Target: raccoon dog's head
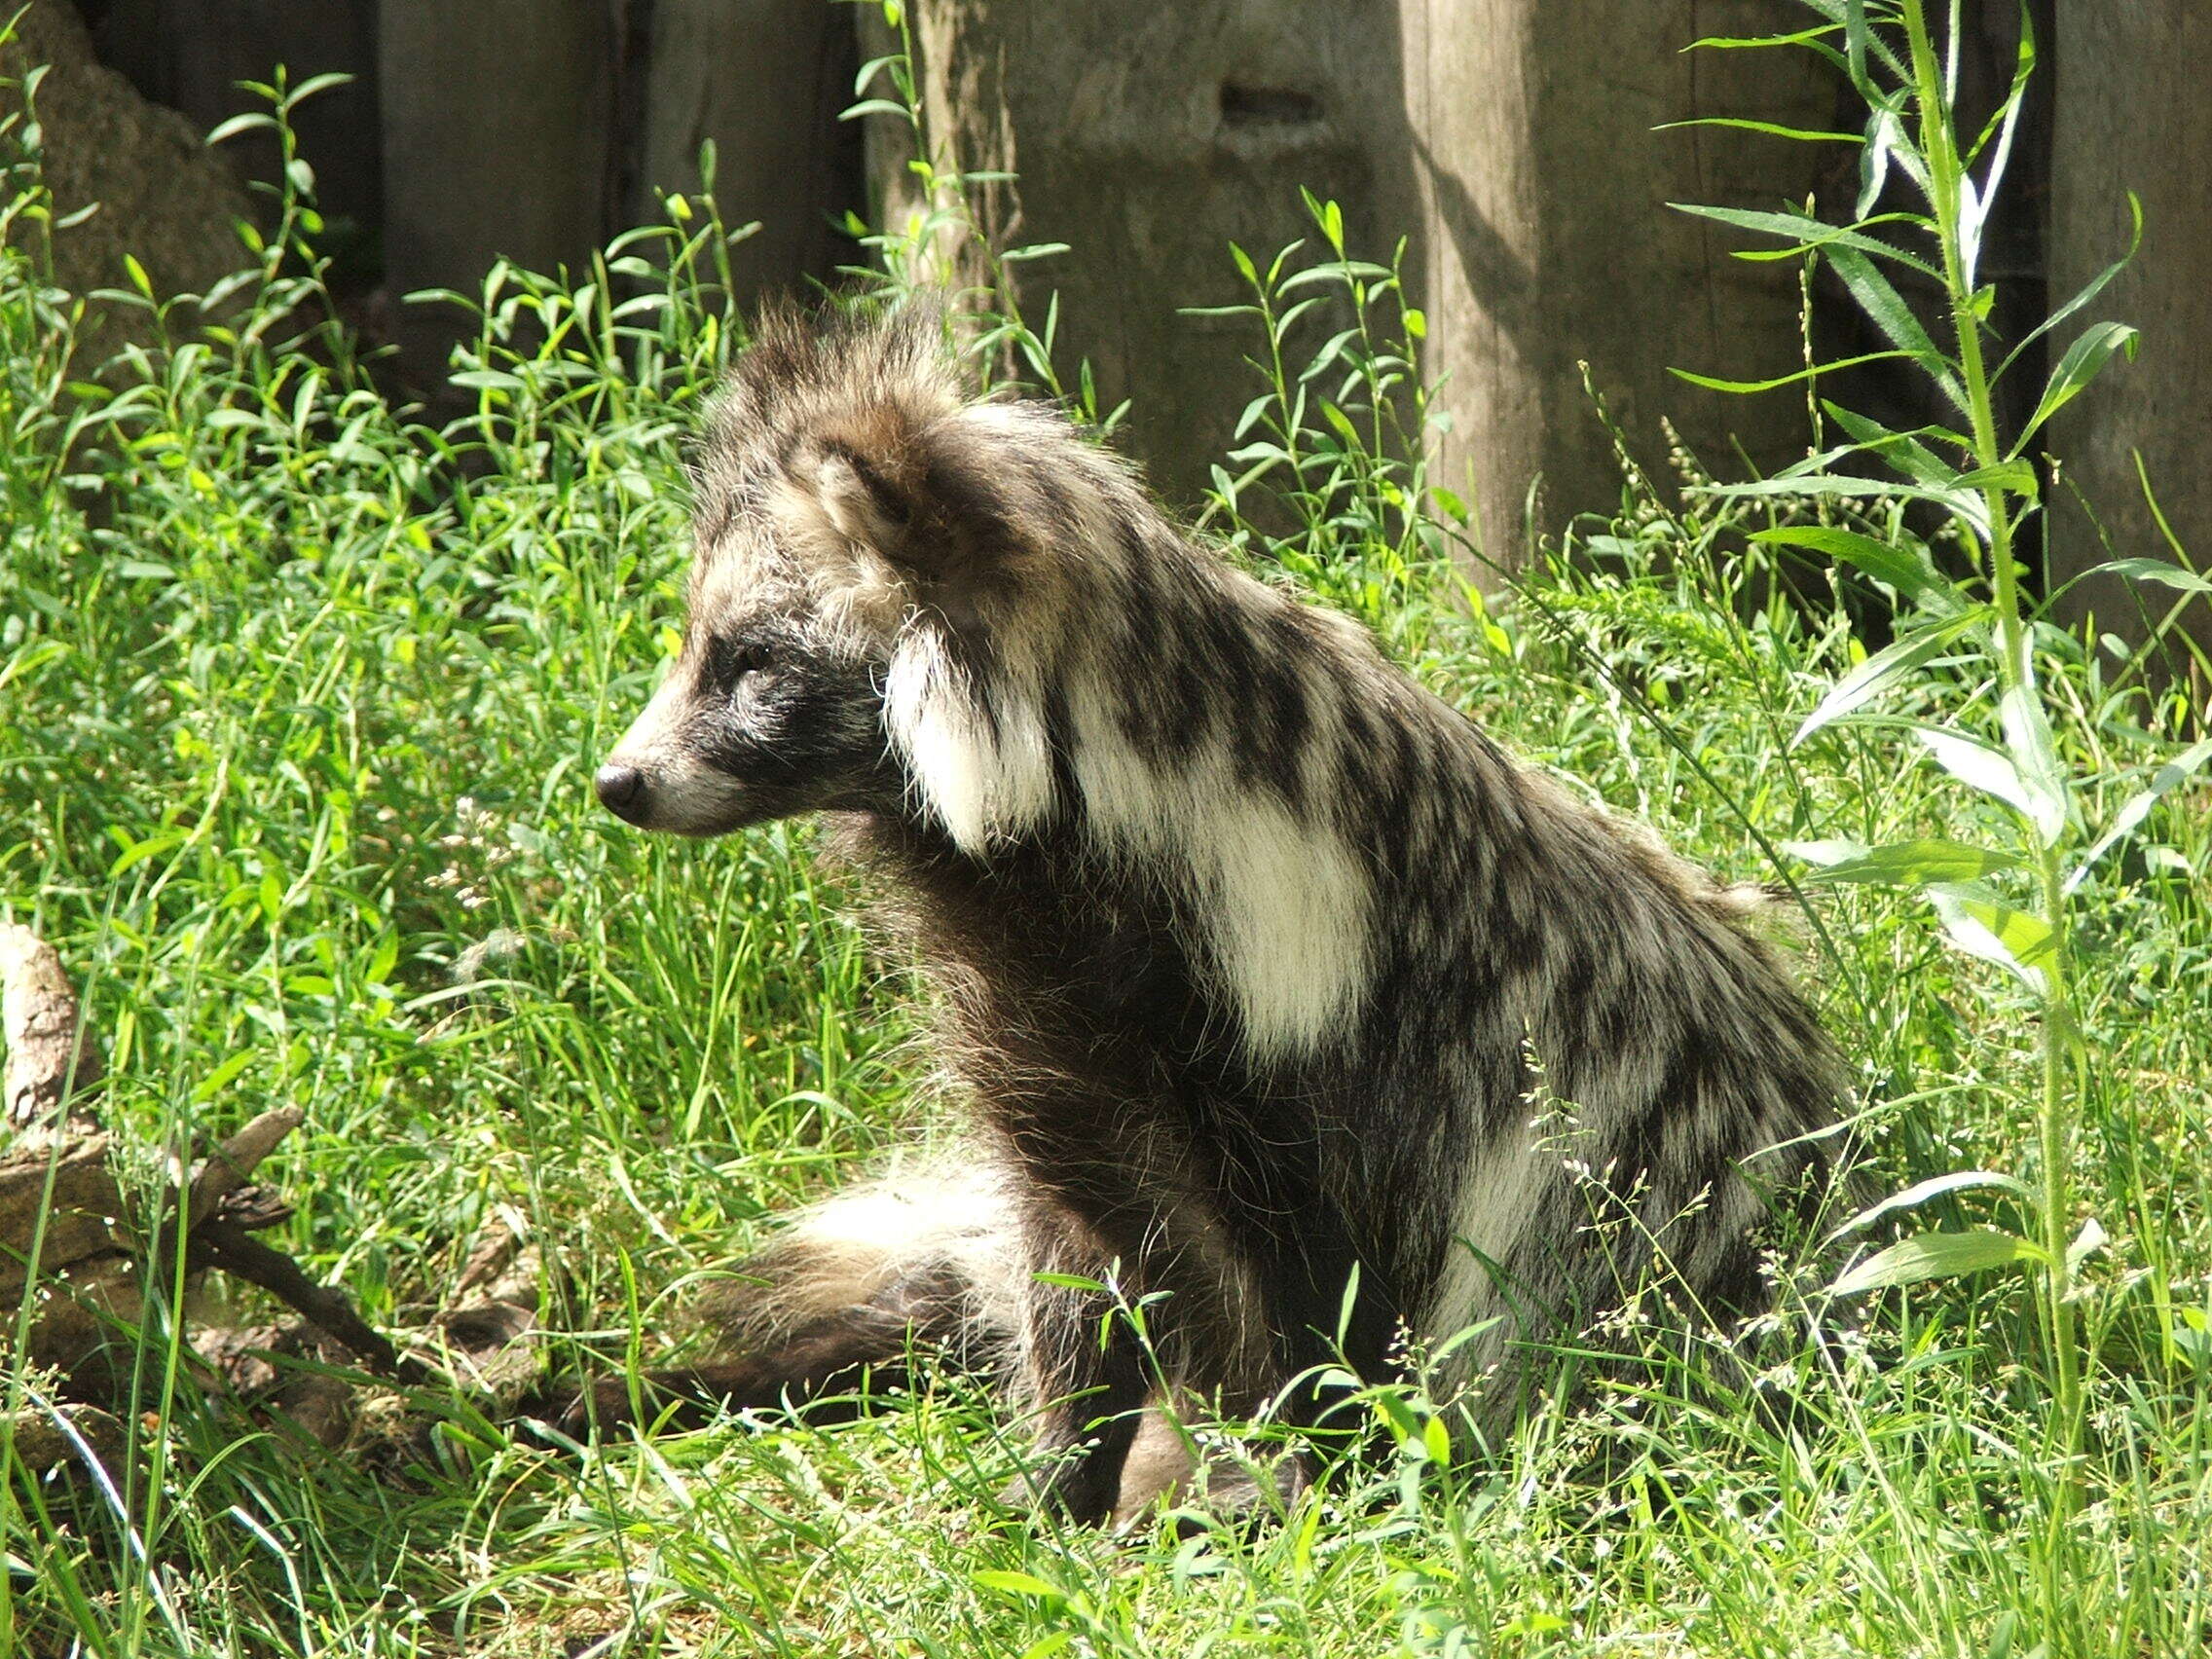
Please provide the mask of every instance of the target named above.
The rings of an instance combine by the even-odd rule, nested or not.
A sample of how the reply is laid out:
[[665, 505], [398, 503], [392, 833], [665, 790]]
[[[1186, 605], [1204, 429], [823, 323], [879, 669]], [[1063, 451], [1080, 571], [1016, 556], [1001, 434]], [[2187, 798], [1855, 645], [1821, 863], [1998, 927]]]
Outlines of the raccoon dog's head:
[[967, 401], [943, 346], [941, 328], [927, 313], [816, 322], [787, 311], [766, 315], [713, 411], [695, 464], [694, 555], [684, 643], [661, 686], [596, 774], [595, 789], [607, 807], [640, 828], [705, 836], [817, 809], [897, 812], [912, 795], [894, 707], [900, 683], [914, 682], [917, 648], [940, 662], [952, 612], [974, 609], [980, 540], [1003, 545], [1007, 528], [990, 477], [1008, 459], [1006, 408]]

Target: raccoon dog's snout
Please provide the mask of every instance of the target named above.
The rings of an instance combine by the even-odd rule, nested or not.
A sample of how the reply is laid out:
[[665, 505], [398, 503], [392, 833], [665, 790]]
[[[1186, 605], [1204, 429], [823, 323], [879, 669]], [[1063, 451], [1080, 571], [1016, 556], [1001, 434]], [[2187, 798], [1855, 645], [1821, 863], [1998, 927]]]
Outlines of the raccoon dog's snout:
[[633, 822], [643, 804], [646, 784], [645, 776], [637, 766], [612, 761], [598, 768], [594, 780], [595, 793], [602, 804], [618, 816]]

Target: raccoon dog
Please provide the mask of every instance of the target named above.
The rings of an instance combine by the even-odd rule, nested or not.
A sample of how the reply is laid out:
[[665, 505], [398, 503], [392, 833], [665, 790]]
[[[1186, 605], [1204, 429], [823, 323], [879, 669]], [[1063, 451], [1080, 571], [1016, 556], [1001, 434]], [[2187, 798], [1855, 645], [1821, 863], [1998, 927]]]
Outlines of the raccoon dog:
[[[1246, 572], [1174, 529], [1123, 463], [1048, 406], [968, 396], [931, 319], [912, 315], [815, 321], [769, 315], [715, 407], [699, 457], [687, 633], [668, 678], [595, 777], [603, 803], [634, 826], [704, 837], [819, 811], [935, 981], [946, 1065], [975, 1108], [970, 1140], [921, 1177], [867, 1186], [801, 1214], [745, 1272], [736, 1360], [682, 1382], [741, 1406], [804, 1396], [905, 1357], [917, 1337], [995, 1372], [1039, 1426], [1033, 1494], [1087, 1522], [1111, 1513], [1140, 1415], [1164, 1393], [1310, 1417], [1319, 1397], [1292, 1382], [1329, 1361], [1380, 1378], [1420, 1346], [1489, 1320], [1454, 1361], [1508, 1411], [1523, 1339], [1577, 1330], [1655, 1277], [1710, 1318], [1759, 1303], [1757, 1226], [1774, 1202], [1814, 1186], [1840, 1093], [1832, 1050], [1774, 958], [1742, 928], [1741, 903], [1655, 844], [1510, 759], [1479, 728], [1390, 664], [1356, 624]], [[1090, 1287], [1145, 1303], [1149, 1346]]]

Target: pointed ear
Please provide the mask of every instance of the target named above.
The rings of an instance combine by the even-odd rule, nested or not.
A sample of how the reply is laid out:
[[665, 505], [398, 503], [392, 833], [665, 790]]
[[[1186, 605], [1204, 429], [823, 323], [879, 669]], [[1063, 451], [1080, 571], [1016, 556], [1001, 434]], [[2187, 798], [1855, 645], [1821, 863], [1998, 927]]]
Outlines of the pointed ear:
[[1004, 568], [1027, 535], [1011, 501], [991, 480], [1005, 463], [958, 419], [916, 420], [888, 409], [873, 412], [873, 418], [816, 434], [791, 465], [791, 473], [836, 535], [910, 576], [934, 586], [959, 586], [988, 579]]
[[878, 466], [858, 450], [841, 444], [827, 444], [813, 461], [810, 486], [826, 516], [840, 535], [896, 565], [908, 566], [911, 561], [915, 506]]

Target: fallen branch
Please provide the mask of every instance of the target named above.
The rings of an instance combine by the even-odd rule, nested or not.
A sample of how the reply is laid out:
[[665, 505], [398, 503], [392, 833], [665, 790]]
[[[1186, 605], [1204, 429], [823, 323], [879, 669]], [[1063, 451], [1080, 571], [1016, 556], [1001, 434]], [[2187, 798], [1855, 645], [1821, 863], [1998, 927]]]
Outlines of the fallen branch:
[[235, 1223], [212, 1218], [192, 1230], [187, 1263], [203, 1262], [264, 1289], [357, 1355], [375, 1372], [400, 1382], [415, 1384], [433, 1380], [419, 1361], [399, 1355], [392, 1343], [363, 1320], [343, 1293], [313, 1282], [292, 1259], [258, 1239]]
[[42, 1145], [18, 1146], [0, 1156], [0, 1296], [19, 1294], [28, 1279], [34, 1254], [39, 1271], [49, 1272], [92, 1258], [127, 1252], [129, 1244], [119, 1224], [128, 1207], [111, 1164], [112, 1141], [104, 1132], [87, 1132], [66, 1140], [53, 1139]]
[[[0, 1035], [5, 1037], [4, 1123], [17, 1132], [0, 1152], [0, 1298], [36, 1296], [27, 1360], [54, 1367], [77, 1401], [118, 1399], [130, 1372], [129, 1350], [115, 1335], [142, 1317], [144, 1274], [166, 1287], [214, 1269], [268, 1292], [303, 1322], [195, 1332], [196, 1376], [227, 1385], [334, 1446], [365, 1426], [341, 1353], [394, 1386], [420, 1385], [450, 1377], [495, 1400], [520, 1391], [536, 1359], [524, 1338], [535, 1323], [535, 1262], [513, 1226], [497, 1219], [462, 1274], [458, 1295], [476, 1298], [432, 1322], [439, 1367], [408, 1354], [362, 1317], [343, 1289], [316, 1282], [288, 1256], [252, 1235], [292, 1213], [280, 1195], [252, 1181], [258, 1167], [304, 1120], [297, 1107], [262, 1113], [196, 1162], [172, 1156], [167, 1191], [150, 1205], [117, 1178], [115, 1139], [81, 1111], [88, 1088], [102, 1076], [98, 1052], [56, 954], [25, 929], [0, 924]], [[112, 1420], [95, 1412], [85, 1418], [24, 1417], [13, 1421], [19, 1457], [49, 1467], [68, 1445]], [[392, 1422], [405, 1407], [392, 1395], [372, 1409]]]
[[256, 1168], [280, 1142], [304, 1122], [304, 1113], [297, 1107], [281, 1107], [263, 1113], [216, 1149], [190, 1178], [186, 1213], [192, 1227], [213, 1218], [226, 1200], [246, 1183]]
[[7, 1125], [19, 1133], [35, 1127], [62, 1125], [61, 1108], [80, 1097], [102, 1078], [102, 1066], [96, 1044], [82, 1023], [77, 999], [55, 951], [28, 930], [18, 925], [0, 923], [0, 1029], [6, 1044], [5, 1069], [0, 1072], [0, 1099]]

